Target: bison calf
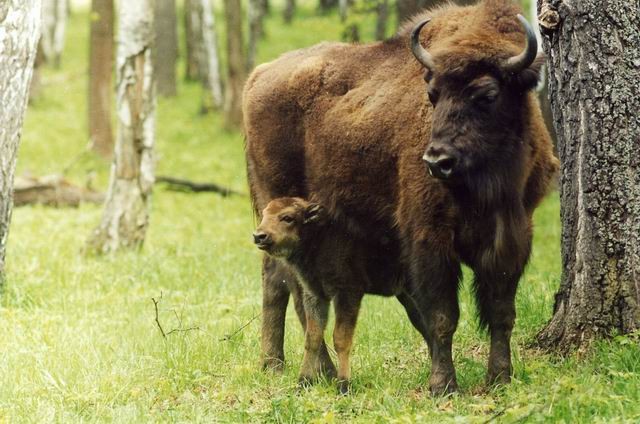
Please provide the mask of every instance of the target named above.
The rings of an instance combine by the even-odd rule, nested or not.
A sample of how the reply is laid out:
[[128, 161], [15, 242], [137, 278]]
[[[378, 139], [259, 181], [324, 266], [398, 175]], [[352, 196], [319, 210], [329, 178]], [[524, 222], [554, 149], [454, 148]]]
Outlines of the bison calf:
[[300, 376], [301, 382], [308, 382], [316, 379], [326, 369], [326, 363], [321, 356], [330, 300], [334, 301], [336, 319], [334, 331], [334, 344], [338, 358], [338, 385], [341, 393], [347, 392], [350, 378], [349, 357], [361, 300], [365, 293], [388, 295], [397, 294], [400, 286], [393, 266], [389, 266], [382, 251], [368, 247], [354, 239], [328, 217], [323, 206], [299, 198], [283, 197], [271, 201], [263, 211], [262, 220], [254, 235], [254, 243], [262, 250], [273, 257], [285, 260], [299, 275], [303, 288], [303, 300], [306, 316], [305, 351]]

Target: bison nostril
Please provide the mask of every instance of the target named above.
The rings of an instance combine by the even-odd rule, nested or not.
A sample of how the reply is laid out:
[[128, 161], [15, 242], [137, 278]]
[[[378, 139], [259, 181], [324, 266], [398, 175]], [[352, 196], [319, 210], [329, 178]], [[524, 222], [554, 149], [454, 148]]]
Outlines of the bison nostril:
[[429, 173], [436, 178], [445, 179], [449, 178], [453, 172], [457, 163], [457, 159], [455, 157], [443, 154], [436, 157], [428, 153], [423, 156], [423, 158], [428, 165]]
[[263, 232], [257, 232], [253, 234], [254, 242], [256, 244], [264, 244], [268, 242], [269, 240], [269, 238], [267, 234]]
[[442, 171], [448, 173], [452, 171], [455, 166], [456, 162], [457, 162], [455, 158], [451, 157], [444, 157], [437, 160], [437, 164], [441, 170]]

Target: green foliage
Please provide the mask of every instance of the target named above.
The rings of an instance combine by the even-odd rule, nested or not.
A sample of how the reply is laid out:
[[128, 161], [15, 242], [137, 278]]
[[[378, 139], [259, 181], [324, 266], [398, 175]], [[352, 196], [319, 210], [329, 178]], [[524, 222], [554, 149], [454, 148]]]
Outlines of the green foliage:
[[[249, 198], [174, 193], [158, 189], [154, 193], [151, 225], [144, 250], [101, 258], [85, 257], [79, 253], [91, 229], [98, 223], [102, 208], [89, 205], [69, 210], [28, 207], [15, 209], [8, 251], [7, 281], [0, 309], [0, 422], [156, 421], [205, 422], [473, 422], [636, 422], [640, 420], [640, 352], [637, 338], [630, 336], [599, 343], [586, 354], [558, 358], [527, 348], [550, 315], [554, 294], [560, 279], [558, 196], [553, 193], [537, 211], [534, 251], [517, 299], [519, 313], [513, 339], [515, 375], [512, 385], [487, 392], [484, 383], [488, 342], [477, 330], [467, 277], [461, 293], [462, 316], [454, 347], [461, 393], [448, 398], [431, 398], [426, 391], [429, 363], [425, 346], [394, 299], [368, 297], [364, 300], [353, 357], [353, 394], [342, 398], [329, 383], [297, 390], [296, 377], [302, 356], [303, 336], [292, 309], [288, 314], [286, 343], [287, 367], [283, 375], [266, 374], [259, 370], [260, 255], [249, 240], [254, 225]], [[19, 172], [52, 173], [72, 164], [69, 176], [81, 183], [90, 169], [98, 173], [97, 185], [105, 187], [109, 164], [89, 154], [78, 157], [86, 145], [85, 113], [87, 12], [77, 11], [69, 25], [69, 40], [62, 71], [44, 70], [43, 97], [29, 109], [19, 161]], [[197, 85], [180, 82], [178, 98], [159, 101], [158, 173], [216, 182], [246, 193], [242, 136], [222, 131], [220, 115], [199, 115], [201, 91]], [[269, 60], [284, 51], [341, 36], [338, 16], [317, 17], [312, 3], [303, 4], [291, 27], [283, 26], [280, 15], [274, 12], [267, 23], [267, 38], [260, 47], [260, 60]], [[181, 328], [164, 339], [157, 328], [152, 297], [159, 301], [159, 320], [166, 332]]]

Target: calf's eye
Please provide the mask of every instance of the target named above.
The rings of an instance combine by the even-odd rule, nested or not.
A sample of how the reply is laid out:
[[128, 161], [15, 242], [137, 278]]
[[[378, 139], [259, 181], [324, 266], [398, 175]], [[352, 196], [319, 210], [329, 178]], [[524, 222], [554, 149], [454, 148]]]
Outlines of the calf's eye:
[[280, 221], [282, 221], [286, 223], [292, 223], [294, 220], [294, 218], [288, 215], [283, 215], [285, 216], [280, 217]]

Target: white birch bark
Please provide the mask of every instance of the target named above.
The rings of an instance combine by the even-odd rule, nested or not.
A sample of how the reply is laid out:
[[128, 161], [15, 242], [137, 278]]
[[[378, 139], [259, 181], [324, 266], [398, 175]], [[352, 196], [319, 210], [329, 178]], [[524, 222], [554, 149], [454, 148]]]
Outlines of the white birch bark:
[[36, 50], [40, 32], [41, 16], [41, 7], [40, 0], [2, 0], [0, 4], [0, 97], [1, 101], [0, 114], [0, 284], [3, 279], [6, 244], [7, 240], [12, 208], [12, 193], [17, 152], [20, 139], [24, 114], [26, 109]]
[[215, 20], [210, 0], [201, 0], [203, 13], [202, 16], [202, 37], [204, 50], [202, 59], [203, 61], [203, 67], [206, 71], [206, 86], [210, 92], [213, 103], [216, 109], [223, 107], [223, 96], [218, 49]]
[[45, 58], [48, 63], [53, 63], [56, 67], [60, 65], [60, 60], [64, 46], [67, 20], [68, 16], [68, 4], [67, 0], [43, 0], [42, 7], [42, 47]]
[[142, 247], [148, 225], [150, 201], [154, 179], [153, 149], [155, 136], [155, 118], [156, 100], [152, 56], [152, 45], [155, 35], [153, 19], [154, 15], [154, 0], [138, 0], [120, 2], [119, 19], [120, 27], [119, 31], [117, 55], [117, 105], [118, 131], [109, 187], [102, 221], [89, 240], [89, 249], [99, 253], [112, 252], [124, 247]]

